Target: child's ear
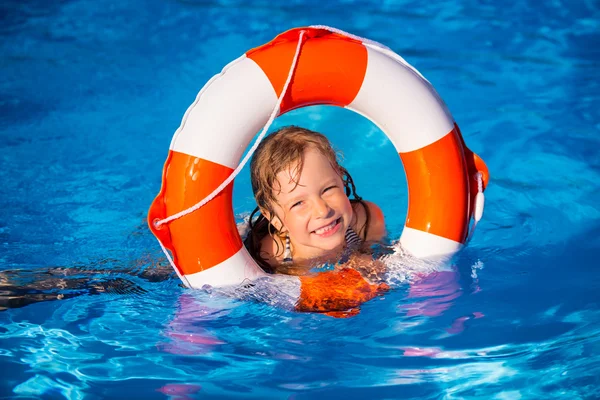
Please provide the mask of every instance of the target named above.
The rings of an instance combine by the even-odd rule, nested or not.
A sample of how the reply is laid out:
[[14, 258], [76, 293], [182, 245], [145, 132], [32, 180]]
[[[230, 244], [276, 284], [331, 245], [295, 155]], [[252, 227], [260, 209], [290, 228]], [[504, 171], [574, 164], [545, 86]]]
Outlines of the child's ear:
[[272, 213], [265, 209], [261, 208], [260, 207], [260, 211], [263, 216], [276, 228], [278, 232], [282, 232], [281, 231], [283, 227], [283, 224], [279, 218], [273, 213]]

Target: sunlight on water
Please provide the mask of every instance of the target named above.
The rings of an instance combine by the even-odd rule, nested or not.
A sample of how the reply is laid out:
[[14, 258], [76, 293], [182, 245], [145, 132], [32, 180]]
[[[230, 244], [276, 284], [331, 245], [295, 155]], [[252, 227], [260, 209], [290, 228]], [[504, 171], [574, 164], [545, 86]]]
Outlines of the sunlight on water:
[[[0, 53], [4, 78], [0, 83], [0, 177], [5, 192], [0, 202], [0, 334], [1, 398], [253, 398], [588, 399], [600, 397], [600, 319], [597, 295], [600, 285], [596, 259], [600, 244], [599, 135], [600, 85], [597, 79], [600, 9], [595, 1], [518, 2], [510, 4], [452, 1], [441, 4], [394, 0], [379, 4], [357, 0], [329, 4], [312, 0], [292, 0], [285, 3], [225, 1], [163, 1], [98, 3], [82, 0], [51, 2], [10, 0], [0, 7]], [[385, 214], [390, 247], [376, 253], [389, 272], [379, 278], [393, 287], [362, 306], [350, 319], [292, 311], [299, 287], [291, 279], [274, 287], [269, 277], [250, 288], [185, 290], [163, 257], [145, 222], [148, 206], [160, 188], [160, 176], [172, 135], [202, 85], [230, 61], [288, 28], [323, 23], [384, 43], [409, 61], [433, 84], [453, 114], [469, 147], [484, 159], [491, 172], [484, 215], [469, 246], [447, 263], [416, 261], [396, 245], [404, 225], [407, 208], [406, 181], [398, 155], [386, 136], [372, 123], [349, 111], [321, 105], [295, 110], [277, 119], [273, 128], [295, 123], [325, 133], [339, 150], [361, 196], [380, 205]], [[255, 207], [246, 168], [234, 184], [234, 211], [239, 223]]]

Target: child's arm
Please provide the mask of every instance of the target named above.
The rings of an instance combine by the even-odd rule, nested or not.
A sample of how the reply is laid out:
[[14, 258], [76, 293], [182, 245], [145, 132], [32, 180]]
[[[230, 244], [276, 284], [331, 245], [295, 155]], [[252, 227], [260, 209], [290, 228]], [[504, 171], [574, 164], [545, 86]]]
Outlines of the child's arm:
[[369, 228], [366, 238], [368, 242], [372, 242], [381, 240], [386, 234], [385, 221], [384, 215], [380, 208], [375, 204], [371, 202], [365, 202], [369, 211], [370, 215]]

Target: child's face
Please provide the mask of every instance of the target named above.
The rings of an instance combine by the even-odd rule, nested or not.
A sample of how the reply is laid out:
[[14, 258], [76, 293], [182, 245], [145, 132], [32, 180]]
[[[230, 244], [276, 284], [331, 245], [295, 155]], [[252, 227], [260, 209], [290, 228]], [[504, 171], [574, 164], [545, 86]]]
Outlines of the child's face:
[[304, 154], [303, 169], [297, 177], [297, 185], [293, 178], [295, 173], [293, 165], [281, 171], [277, 176], [281, 191], [275, 193], [276, 203], [274, 210], [283, 225], [283, 231], [287, 231], [291, 240], [295, 255], [304, 258], [324, 256], [328, 251], [334, 250], [345, 244], [345, 233], [352, 220], [353, 214], [351, 203], [346, 195], [342, 179], [331, 165], [327, 158], [314, 148], [308, 148]]

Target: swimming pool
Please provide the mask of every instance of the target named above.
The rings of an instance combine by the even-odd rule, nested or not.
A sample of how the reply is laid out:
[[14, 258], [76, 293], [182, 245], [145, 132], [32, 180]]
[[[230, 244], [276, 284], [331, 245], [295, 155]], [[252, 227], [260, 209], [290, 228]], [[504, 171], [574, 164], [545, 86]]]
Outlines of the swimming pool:
[[[600, 6], [595, 1], [541, 3], [526, 0], [512, 6], [467, 0], [428, 5], [412, 1], [347, 1], [331, 4], [313, 1], [262, 2], [152, 1], [122, 3], [81, 1], [4, 3], [0, 15], [2, 74], [0, 85], [0, 177], [5, 192], [0, 201], [1, 282], [25, 286], [29, 281], [44, 278], [53, 285], [38, 295], [65, 298], [0, 311], [1, 397], [30, 398], [207, 398], [232, 397], [275, 398], [599, 398], [600, 313], [598, 309], [600, 278], [593, 261], [600, 246], [599, 131]], [[231, 60], [290, 27], [324, 23], [383, 43], [404, 57], [431, 81], [452, 111], [470, 148], [482, 156], [491, 172], [484, 217], [470, 245], [457, 256], [452, 270], [439, 272], [414, 285], [399, 285], [383, 297], [365, 304], [358, 316], [346, 319], [290, 312], [264, 304], [235, 302], [213, 294], [183, 290], [176, 277], [160, 281], [112, 271], [146, 271], [161, 258], [160, 249], [145, 225], [146, 210], [160, 186], [160, 175], [171, 137], [190, 103], [207, 80]], [[277, 126], [294, 123], [324, 132], [345, 155], [344, 165], [352, 172], [360, 195], [379, 204], [385, 213], [391, 240], [400, 236], [406, 210], [406, 183], [393, 181], [402, 167], [392, 145], [374, 125], [349, 111], [328, 107], [310, 107], [293, 112], [275, 121]], [[247, 171], [236, 180], [233, 208], [240, 215], [254, 206]], [[130, 283], [137, 289], [124, 294], [102, 285], [110, 278]], [[91, 281], [80, 297], [78, 281]], [[93, 284], [109, 293], [94, 295]]]

